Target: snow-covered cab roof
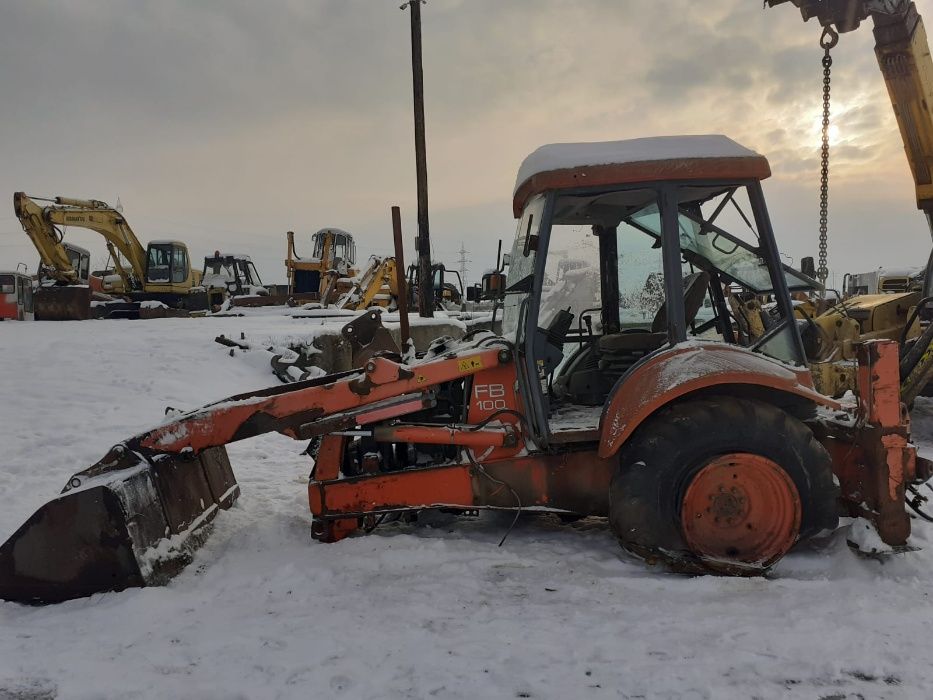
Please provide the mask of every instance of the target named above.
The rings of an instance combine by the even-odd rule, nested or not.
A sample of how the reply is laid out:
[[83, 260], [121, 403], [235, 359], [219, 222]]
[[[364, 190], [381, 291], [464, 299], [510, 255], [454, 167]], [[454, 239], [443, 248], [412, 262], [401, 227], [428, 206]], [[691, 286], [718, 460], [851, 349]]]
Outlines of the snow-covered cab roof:
[[549, 144], [539, 148], [527, 157], [520, 167], [513, 194], [513, 213], [516, 218], [520, 217], [525, 204], [531, 196], [547, 190], [591, 186], [626, 184], [672, 180], [700, 180], [723, 179], [727, 180], [764, 179], [770, 176], [770, 167], [765, 157], [722, 135], [690, 135], [685, 136], [653, 137], [607, 142]]
[[341, 234], [348, 237], [348, 238], [353, 239], [353, 235], [346, 231], [338, 228], [332, 227], [323, 227], [316, 232], [311, 236], [316, 236], [319, 234], [323, 234], [329, 231], [335, 234]]

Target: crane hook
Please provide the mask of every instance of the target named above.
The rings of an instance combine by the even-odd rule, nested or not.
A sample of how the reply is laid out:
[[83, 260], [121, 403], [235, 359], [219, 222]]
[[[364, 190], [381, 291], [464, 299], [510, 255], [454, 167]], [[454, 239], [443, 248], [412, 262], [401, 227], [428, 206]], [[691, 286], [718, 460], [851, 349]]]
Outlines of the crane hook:
[[839, 38], [838, 32], [829, 25], [825, 26], [822, 34], [820, 38], [820, 47], [826, 50], [832, 49], [837, 45]]

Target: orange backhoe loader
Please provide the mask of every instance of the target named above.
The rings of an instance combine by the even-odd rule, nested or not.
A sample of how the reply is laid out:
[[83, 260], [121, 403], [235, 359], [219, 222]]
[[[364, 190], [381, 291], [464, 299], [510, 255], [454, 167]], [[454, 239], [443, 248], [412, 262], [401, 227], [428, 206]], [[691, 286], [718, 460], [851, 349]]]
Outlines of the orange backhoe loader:
[[[680, 571], [756, 575], [774, 564], [798, 542], [836, 527], [840, 516], [864, 516], [888, 545], [905, 546], [911, 531], [904, 488], [930, 478], [931, 464], [917, 457], [899, 392], [897, 344], [875, 340], [859, 346], [858, 402], [845, 406], [814, 391], [789, 293], [814, 283], [781, 263], [760, 185], [770, 172], [767, 159], [722, 136], [652, 138], [597, 144], [561, 144], [542, 147], [524, 161], [514, 190], [513, 207], [518, 224], [504, 295], [502, 336], [480, 331], [459, 341], [439, 339], [423, 357], [407, 362], [391, 353], [374, 356], [360, 369], [236, 396], [184, 414], [115, 446], [100, 462], [70, 478], [62, 495], [37, 511], [0, 549], [0, 597], [34, 604], [164, 581], [184, 565], [217, 510], [231, 506], [239, 492], [224, 445], [272, 431], [310, 442], [314, 465], [308, 490], [314, 537], [329, 543], [378, 525], [386, 514], [431, 508], [541, 510], [562, 514], [606, 516], [623, 546], [638, 556]], [[737, 288], [773, 299], [760, 310], [766, 332], [743, 347], [724, 290]]]

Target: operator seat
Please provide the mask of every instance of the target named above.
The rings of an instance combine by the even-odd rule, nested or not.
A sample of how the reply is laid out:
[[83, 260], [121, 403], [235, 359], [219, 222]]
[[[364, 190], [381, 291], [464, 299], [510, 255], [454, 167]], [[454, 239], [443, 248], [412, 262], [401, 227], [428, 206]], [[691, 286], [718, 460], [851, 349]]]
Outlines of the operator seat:
[[[658, 310], [653, 320], [650, 330], [640, 329], [628, 329], [624, 332], [602, 336], [597, 343], [600, 354], [628, 353], [641, 351], [644, 355], [661, 347], [667, 341], [667, 324], [666, 301]], [[704, 301], [711, 276], [703, 270], [686, 276], [683, 281], [684, 292], [685, 319], [687, 326], [695, 319]]]
[[[662, 347], [668, 340], [666, 306], [662, 304], [655, 316], [650, 329], [628, 329], [622, 332], [601, 337], [594, 346], [585, 345], [569, 360], [565, 368], [552, 384], [556, 397], [574, 404], [593, 406], [603, 405], [607, 395], [618, 379], [643, 357]], [[685, 319], [688, 325], [695, 319], [706, 295], [710, 279], [709, 273], [701, 271], [687, 276], [684, 280]]]

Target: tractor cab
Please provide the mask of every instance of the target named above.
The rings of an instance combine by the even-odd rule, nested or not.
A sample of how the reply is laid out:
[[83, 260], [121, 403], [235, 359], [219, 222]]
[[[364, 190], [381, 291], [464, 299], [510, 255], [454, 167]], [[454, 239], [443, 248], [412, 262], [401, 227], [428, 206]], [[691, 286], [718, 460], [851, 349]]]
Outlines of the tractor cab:
[[[788, 291], [813, 288], [814, 281], [780, 262], [760, 183], [771, 173], [766, 159], [723, 136], [651, 138], [600, 144], [559, 144], [543, 147], [527, 158], [519, 173], [512, 204], [519, 225], [511, 255], [504, 300], [503, 333], [520, 351], [520, 370], [529, 389], [523, 400], [540, 443], [594, 439], [605, 403], [626, 394], [626, 380], [656, 357], [689, 348], [688, 342], [738, 346], [785, 366], [800, 367], [799, 378], [807, 385], [806, 360]], [[677, 372], [685, 376], [705, 371], [700, 353], [687, 353], [677, 361], [659, 362], [653, 375], [659, 394]], [[742, 301], [750, 296], [758, 300], [752, 319]], [[753, 336], [748, 327], [764, 327], [764, 332]]]
[[313, 251], [312, 257], [322, 261], [331, 268], [336, 269], [344, 274], [356, 264], [356, 252], [355, 243], [351, 234], [339, 229], [321, 229], [312, 236]]
[[[462, 279], [458, 271], [448, 270], [443, 263], [431, 263], [432, 295], [436, 310], [459, 310], [464, 295]], [[417, 308], [419, 296], [418, 283], [418, 268], [417, 264], [411, 264], [408, 269], [407, 280], [407, 287], [409, 299], [408, 303], [411, 308]]]
[[359, 273], [356, 263], [356, 249], [353, 234], [336, 228], [323, 228], [312, 234], [312, 256], [308, 258], [301, 258], [296, 251], [293, 231], [287, 233], [288, 249], [285, 263], [288, 276], [289, 294], [300, 294], [317, 295], [319, 299], [330, 288], [331, 295], [336, 295], [334, 290], [340, 286], [335, 284], [331, 289], [331, 276], [336, 275], [338, 280], [356, 277]]
[[267, 296], [269, 292], [263, 285], [257, 269], [249, 257], [245, 255], [224, 254], [216, 250], [213, 256], [205, 256], [201, 284], [207, 289], [212, 307], [222, 304], [227, 295], [234, 296], [250, 295]]

